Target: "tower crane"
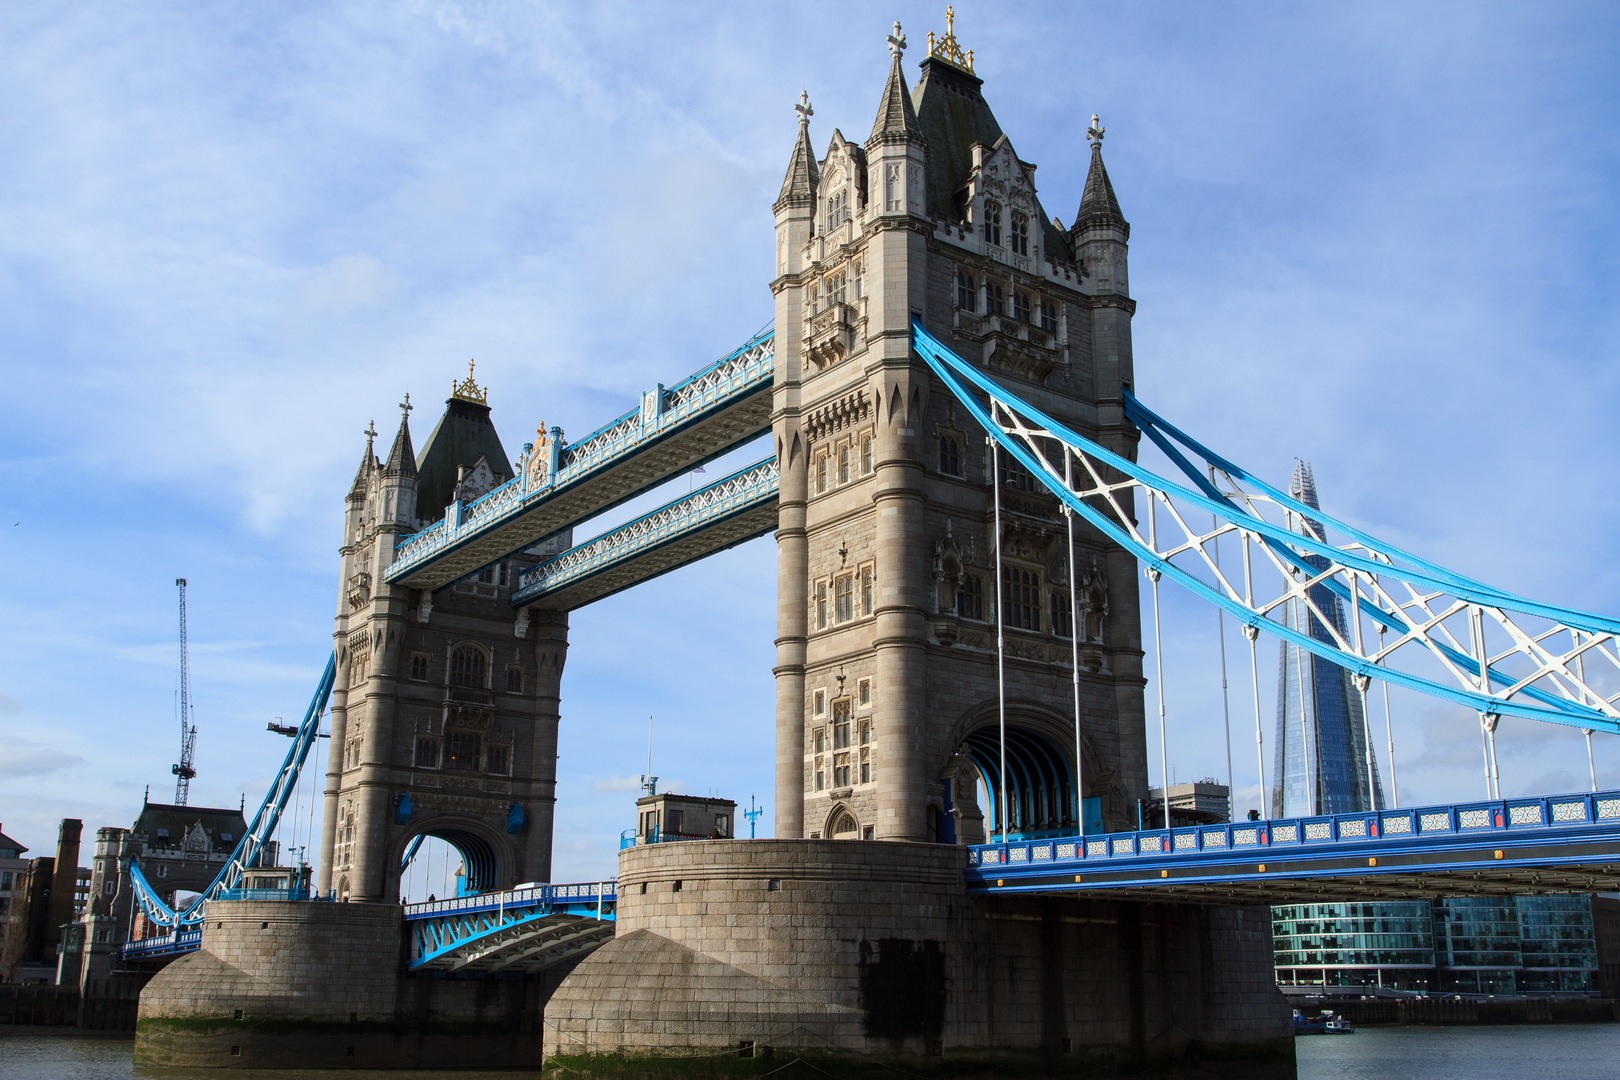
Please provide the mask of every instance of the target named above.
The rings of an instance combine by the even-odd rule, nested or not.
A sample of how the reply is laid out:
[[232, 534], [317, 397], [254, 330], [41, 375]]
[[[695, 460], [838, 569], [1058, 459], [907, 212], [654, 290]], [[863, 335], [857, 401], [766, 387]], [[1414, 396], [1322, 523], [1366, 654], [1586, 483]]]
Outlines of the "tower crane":
[[186, 806], [189, 790], [189, 781], [197, 774], [193, 765], [196, 732], [190, 697], [187, 637], [186, 594], [187, 579], [181, 578], [175, 580], [179, 591], [180, 678], [179, 699], [181, 745], [180, 762], [172, 766], [171, 771], [176, 777], [175, 805]]

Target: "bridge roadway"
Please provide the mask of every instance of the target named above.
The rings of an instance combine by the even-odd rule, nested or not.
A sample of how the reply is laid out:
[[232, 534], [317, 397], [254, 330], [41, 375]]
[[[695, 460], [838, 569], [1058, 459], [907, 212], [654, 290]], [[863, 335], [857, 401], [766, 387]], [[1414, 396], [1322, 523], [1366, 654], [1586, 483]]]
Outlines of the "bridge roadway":
[[1263, 904], [1344, 902], [1526, 893], [1615, 891], [1620, 888], [1620, 791], [1592, 793], [1075, 837], [1057, 837], [969, 847], [966, 872], [969, 893], [1042, 893], [1184, 903]]
[[436, 972], [446, 975], [534, 974], [611, 941], [615, 930], [616, 882], [546, 885], [404, 906], [404, 919], [408, 953], [405, 966], [411, 972]]
[[769, 430], [774, 357], [774, 331], [765, 332], [710, 366], [667, 389], [660, 385], [644, 393], [641, 405], [576, 443], [552, 448], [543, 477], [524, 459], [518, 476], [468, 505], [452, 504], [445, 519], [400, 541], [385, 577], [388, 582], [428, 590], [437, 589], [627, 501], [665, 481], [721, 455]]

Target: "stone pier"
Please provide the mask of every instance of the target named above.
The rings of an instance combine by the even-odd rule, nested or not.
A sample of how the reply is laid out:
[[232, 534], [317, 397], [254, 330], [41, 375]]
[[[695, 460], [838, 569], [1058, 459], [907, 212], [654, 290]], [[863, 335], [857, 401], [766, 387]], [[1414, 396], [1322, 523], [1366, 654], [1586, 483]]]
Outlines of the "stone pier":
[[[641, 1058], [686, 1056], [692, 1075], [708, 1075], [720, 1050], [833, 1059], [845, 1070], [904, 1056], [907, 1069], [991, 1075], [1014, 1067], [1103, 1077], [1156, 1067], [1168, 1075], [1294, 1076], [1292, 1013], [1272, 980], [1269, 912], [1256, 909], [1039, 898], [983, 898], [966, 895], [958, 847], [898, 842], [766, 840], [662, 844], [622, 852], [617, 938], [584, 960], [551, 996], [543, 1029], [547, 1059], [587, 1075], [624, 1075], [652, 1065]], [[662, 1060], [659, 1074], [682, 1075], [682, 1064]]]

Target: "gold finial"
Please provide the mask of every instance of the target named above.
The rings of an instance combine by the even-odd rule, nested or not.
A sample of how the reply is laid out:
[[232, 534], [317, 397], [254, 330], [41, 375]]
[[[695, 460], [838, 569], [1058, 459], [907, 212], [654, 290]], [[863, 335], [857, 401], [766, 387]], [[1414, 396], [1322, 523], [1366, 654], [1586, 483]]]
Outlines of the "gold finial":
[[475, 361], [470, 359], [467, 379], [458, 383], [453, 379], [452, 386], [452, 398], [463, 400], [482, 405], [487, 405], [487, 387], [481, 388], [475, 383], [474, 378]]
[[972, 74], [973, 70], [973, 54], [971, 50], [964, 52], [961, 48], [954, 33], [954, 7], [949, 5], [946, 9], [947, 28], [943, 37], [937, 38], [931, 30], [928, 36], [928, 57], [942, 61]]
[[542, 419], [539, 427], [536, 429], [537, 435], [537, 441], [536, 446], [543, 448], [547, 446], [549, 442], [549, 438], [545, 424]]

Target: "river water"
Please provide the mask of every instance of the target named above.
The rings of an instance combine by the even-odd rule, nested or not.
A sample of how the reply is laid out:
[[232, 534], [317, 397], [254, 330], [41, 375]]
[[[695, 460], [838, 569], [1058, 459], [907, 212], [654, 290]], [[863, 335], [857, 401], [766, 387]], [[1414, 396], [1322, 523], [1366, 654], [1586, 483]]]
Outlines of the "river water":
[[[1552, 1026], [1477, 1026], [1402, 1028], [1365, 1028], [1352, 1036], [1311, 1036], [1296, 1041], [1299, 1080], [1613, 1080], [1620, 1075], [1620, 1024]], [[362, 1074], [388, 1080], [516, 1080], [539, 1077], [539, 1072], [391, 1071], [297, 1072], [134, 1069], [129, 1037], [0, 1035], [0, 1079], [15, 1080], [258, 1080], [291, 1076], [306, 1080], [353, 1080]]]

